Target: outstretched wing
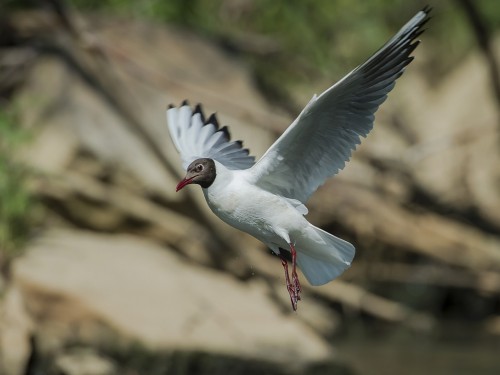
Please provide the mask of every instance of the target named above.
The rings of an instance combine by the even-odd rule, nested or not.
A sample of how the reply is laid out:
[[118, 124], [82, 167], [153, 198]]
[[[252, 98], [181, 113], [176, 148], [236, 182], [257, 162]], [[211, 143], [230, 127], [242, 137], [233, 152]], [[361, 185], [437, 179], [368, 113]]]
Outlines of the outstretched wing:
[[340, 81], [319, 96], [314, 96], [295, 121], [270, 148], [266, 153], [249, 171], [254, 183], [264, 189], [305, 203], [311, 194], [327, 179], [343, 169], [352, 152], [361, 141], [360, 136], [366, 137], [373, 127], [375, 113], [395, 84], [395, 80], [402, 75], [405, 68], [413, 59], [410, 55], [420, 41], [413, 41], [423, 32], [422, 27], [428, 20], [430, 8], [425, 8], [418, 13], [392, 38], [366, 62], [355, 69]]
[[196, 106], [193, 113], [187, 101], [184, 101], [179, 108], [170, 105], [166, 113], [169, 131], [173, 142], [181, 157], [184, 170], [195, 160], [199, 158], [210, 158], [219, 162], [229, 169], [235, 170], [242, 169], [249, 169], [254, 163], [254, 157], [249, 155], [248, 149], [243, 148], [242, 141], [231, 141], [229, 132], [227, 127], [220, 128], [215, 114], [212, 114], [206, 121], [200, 103]]

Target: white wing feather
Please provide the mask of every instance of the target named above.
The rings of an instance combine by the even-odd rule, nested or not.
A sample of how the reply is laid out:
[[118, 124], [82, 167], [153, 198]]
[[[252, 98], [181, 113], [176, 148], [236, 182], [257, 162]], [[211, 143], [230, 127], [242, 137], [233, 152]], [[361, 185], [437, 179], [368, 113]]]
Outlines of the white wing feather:
[[305, 203], [312, 193], [328, 178], [334, 175], [345, 166], [352, 152], [361, 141], [360, 136], [366, 137], [373, 127], [374, 115], [379, 106], [383, 103], [395, 84], [395, 80], [402, 75], [404, 69], [413, 59], [410, 55], [419, 42], [414, 40], [421, 34], [423, 25], [427, 22], [430, 9], [426, 8], [414, 16], [402, 29], [368, 60], [318, 97], [314, 96], [298, 117], [265, 154], [249, 171], [249, 178], [257, 185], [273, 193]]
[[201, 106], [197, 105], [193, 113], [191, 109], [186, 100], [179, 108], [170, 106], [166, 114], [169, 131], [174, 145], [180, 154], [182, 161], [184, 170], [195, 160], [201, 158], [210, 158], [216, 160], [229, 169], [236, 170], [250, 168], [254, 163], [254, 157], [249, 155], [248, 150], [243, 148], [241, 141], [231, 141], [229, 133], [226, 127], [219, 129], [218, 123], [215, 114], [211, 115], [207, 121], [205, 121]]

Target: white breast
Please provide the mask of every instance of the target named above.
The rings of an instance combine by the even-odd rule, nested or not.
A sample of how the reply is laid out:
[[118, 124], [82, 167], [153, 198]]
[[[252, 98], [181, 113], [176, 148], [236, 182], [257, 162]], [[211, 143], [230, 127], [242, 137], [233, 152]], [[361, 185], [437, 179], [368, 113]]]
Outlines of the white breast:
[[252, 235], [265, 243], [282, 243], [282, 238], [276, 233], [289, 233], [306, 228], [308, 224], [303, 215], [305, 206], [296, 207], [290, 200], [264, 190], [248, 182], [240, 171], [224, 171], [226, 173], [218, 174], [213, 184], [207, 189], [203, 189], [208, 205], [216, 215], [228, 224]]

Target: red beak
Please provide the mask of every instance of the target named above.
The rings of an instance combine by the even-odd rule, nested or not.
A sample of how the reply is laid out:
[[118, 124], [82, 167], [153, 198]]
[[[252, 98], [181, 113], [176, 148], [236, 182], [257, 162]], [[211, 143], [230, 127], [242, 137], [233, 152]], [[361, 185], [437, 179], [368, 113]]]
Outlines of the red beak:
[[190, 177], [192, 178], [185, 178], [179, 182], [177, 186], [176, 187], [176, 192], [177, 192], [187, 185], [191, 183], [194, 178], [195, 177]]

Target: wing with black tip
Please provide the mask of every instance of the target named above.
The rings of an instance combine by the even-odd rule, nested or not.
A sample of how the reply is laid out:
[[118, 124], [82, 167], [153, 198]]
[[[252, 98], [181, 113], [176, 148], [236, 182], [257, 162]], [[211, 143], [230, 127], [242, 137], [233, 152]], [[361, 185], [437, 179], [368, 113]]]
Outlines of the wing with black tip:
[[430, 9], [426, 7], [415, 15], [409, 22], [374, 55], [333, 86], [320, 95], [313, 98], [294, 122], [269, 149], [250, 171], [256, 185], [273, 193], [297, 200], [305, 203], [312, 193], [328, 178], [334, 175], [345, 166], [352, 152], [361, 141], [361, 137], [366, 137], [372, 129], [376, 112], [394, 86], [396, 79], [402, 75], [406, 67], [413, 59], [411, 54], [418, 44], [418, 36], [422, 33], [424, 24], [428, 21]]
[[254, 157], [249, 155], [248, 149], [243, 148], [242, 141], [231, 141], [229, 132], [227, 127], [220, 128], [215, 114], [212, 114], [206, 121], [200, 103], [196, 106], [193, 112], [186, 100], [178, 107], [169, 106], [166, 113], [169, 131], [173, 142], [181, 157], [184, 170], [195, 160], [201, 158], [210, 158], [219, 162], [229, 169], [236, 170], [250, 168], [254, 163]]

